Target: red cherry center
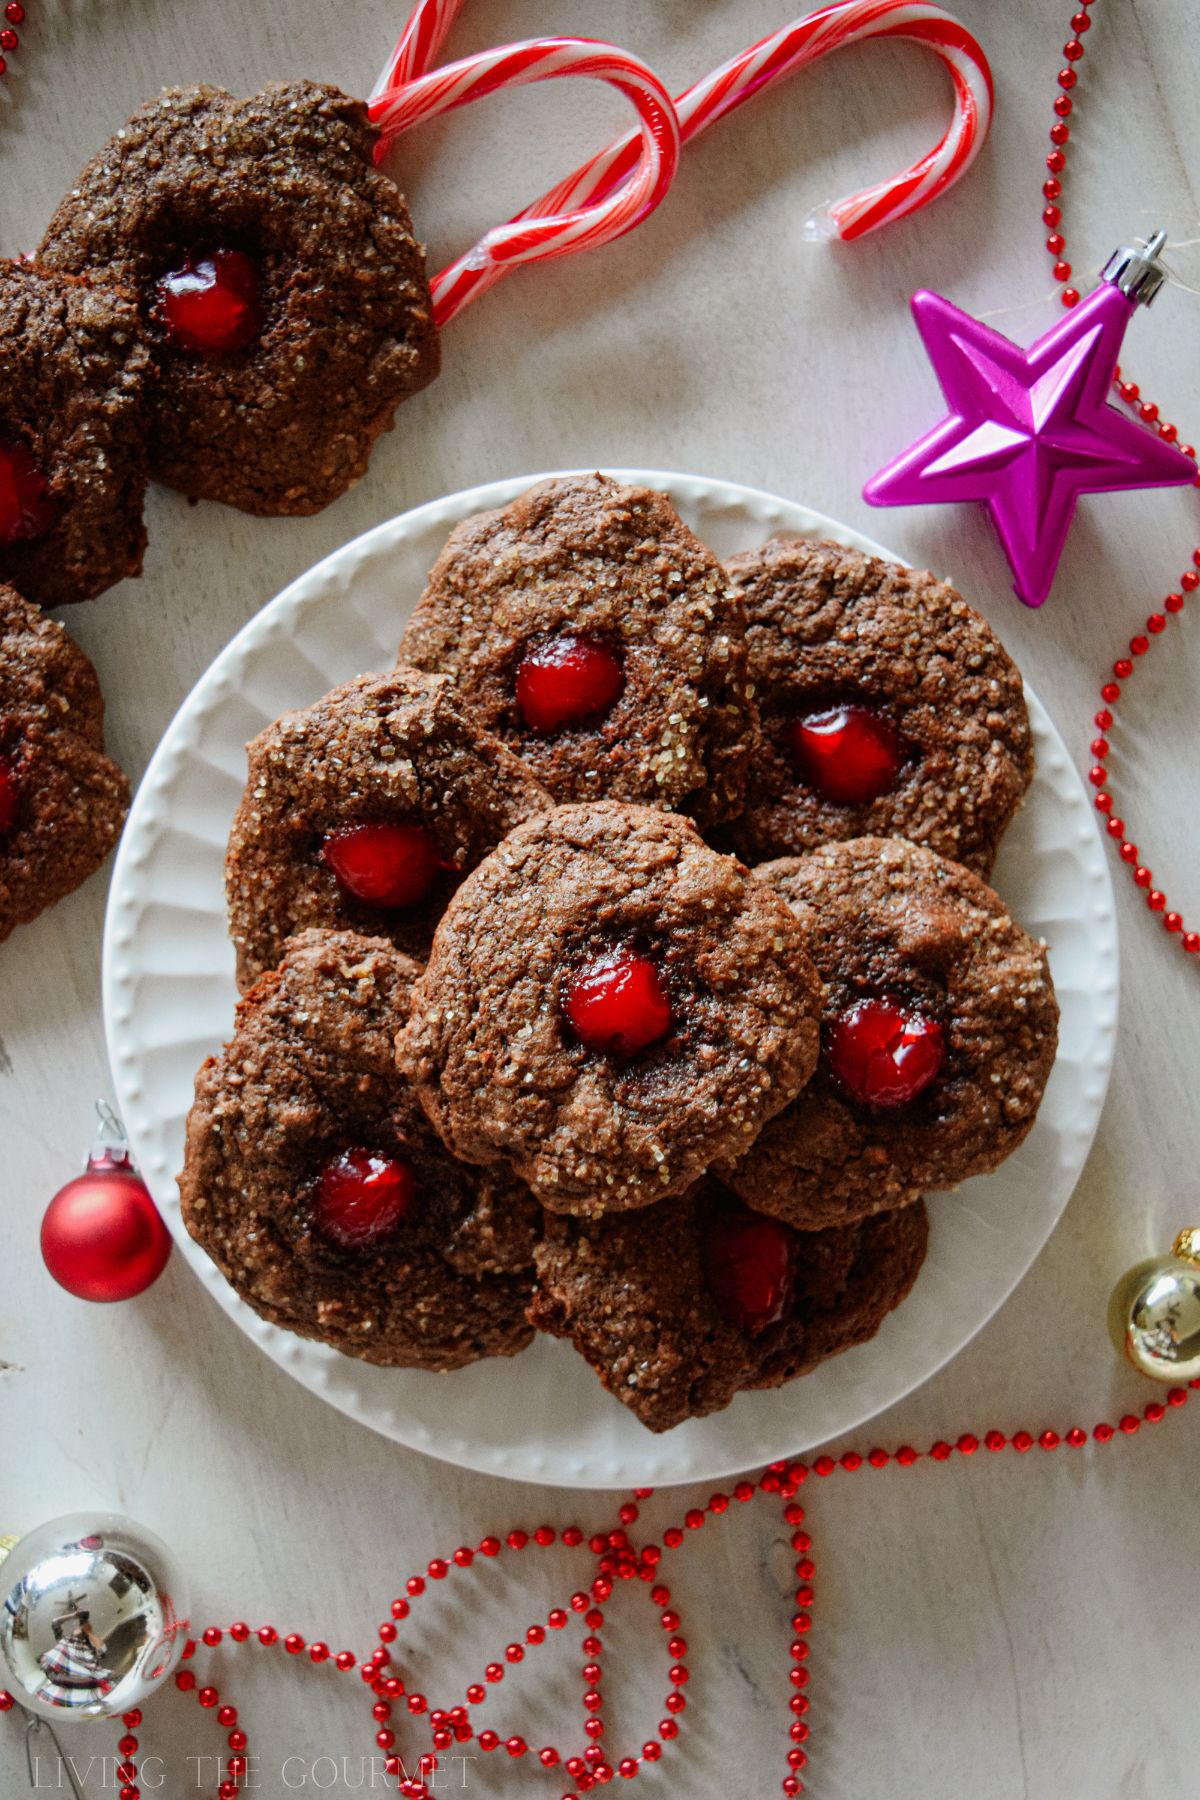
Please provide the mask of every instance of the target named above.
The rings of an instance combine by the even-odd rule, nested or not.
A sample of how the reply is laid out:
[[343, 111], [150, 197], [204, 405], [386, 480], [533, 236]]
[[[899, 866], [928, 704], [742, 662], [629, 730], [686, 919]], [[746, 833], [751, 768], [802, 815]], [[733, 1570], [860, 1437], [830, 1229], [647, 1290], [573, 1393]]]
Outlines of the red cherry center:
[[18, 797], [19, 791], [15, 767], [10, 759], [0, 756], [0, 837], [11, 831], [16, 822]]
[[188, 255], [181, 266], [165, 274], [158, 283], [156, 313], [170, 340], [181, 348], [203, 355], [215, 355], [243, 349], [261, 333], [264, 317], [258, 269], [252, 258], [241, 251], [222, 249], [203, 256]]
[[58, 513], [47, 478], [37, 465], [27, 444], [19, 438], [0, 442], [0, 549], [22, 542], [32, 542], [44, 536], [54, 525]]
[[408, 1163], [359, 1147], [352, 1147], [339, 1153], [325, 1164], [320, 1174], [316, 1215], [317, 1226], [324, 1236], [344, 1248], [359, 1248], [380, 1240], [393, 1231], [413, 1210], [417, 1193], [416, 1176]]
[[559, 636], [525, 654], [516, 674], [516, 702], [527, 727], [538, 734], [551, 734], [563, 728], [599, 718], [610, 710], [624, 690], [625, 678], [621, 662], [612, 649], [590, 637], [567, 634]]
[[571, 978], [566, 995], [565, 1009], [573, 1030], [582, 1043], [593, 1050], [632, 1056], [663, 1040], [672, 1029], [673, 1014], [663, 980], [654, 962], [647, 956], [629, 951], [615, 951], [583, 966]]
[[837, 1082], [853, 1099], [867, 1105], [892, 1108], [912, 1101], [934, 1081], [945, 1063], [946, 1049], [942, 1027], [935, 1021], [902, 1010], [899, 1004], [885, 1001], [863, 1001], [836, 1018], [828, 1035], [827, 1052], [829, 1066]]
[[731, 1206], [710, 1216], [704, 1229], [701, 1249], [704, 1278], [718, 1309], [728, 1322], [753, 1337], [780, 1320], [789, 1309], [794, 1288], [795, 1234], [780, 1221], [739, 1206]]
[[823, 799], [841, 805], [865, 805], [886, 792], [894, 785], [906, 755], [900, 735], [885, 717], [865, 706], [847, 705], [793, 718], [785, 727], [785, 735], [803, 781]]
[[432, 834], [420, 824], [373, 823], [346, 827], [327, 837], [321, 850], [322, 859], [331, 868], [342, 890], [357, 900], [379, 908], [400, 909], [415, 906], [428, 895], [440, 871], [450, 866], [440, 858]]

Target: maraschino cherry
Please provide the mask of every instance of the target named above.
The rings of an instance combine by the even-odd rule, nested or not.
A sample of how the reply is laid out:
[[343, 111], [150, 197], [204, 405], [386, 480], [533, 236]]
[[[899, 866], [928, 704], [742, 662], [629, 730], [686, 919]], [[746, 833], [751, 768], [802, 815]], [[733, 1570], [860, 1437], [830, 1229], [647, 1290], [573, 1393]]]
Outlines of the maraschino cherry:
[[786, 739], [803, 779], [820, 797], [835, 804], [866, 805], [893, 787], [905, 759], [904, 747], [897, 731], [885, 717], [866, 706], [846, 705], [792, 718], [785, 728]]
[[320, 853], [344, 892], [363, 903], [383, 909], [401, 909], [415, 906], [428, 895], [439, 873], [450, 866], [440, 857], [432, 834], [423, 825], [380, 822], [348, 826], [328, 836]]
[[18, 543], [35, 541], [45, 535], [54, 525], [57, 512], [46, 476], [37, 465], [28, 445], [21, 439], [0, 440], [0, 548], [7, 548]]
[[16, 822], [18, 798], [18, 786], [15, 769], [11, 759], [0, 755], [0, 837], [11, 831]]
[[896, 1107], [913, 1100], [933, 1083], [944, 1065], [946, 1052], [944, 1034], [939, 1023], [914, 1012], [907, 1012], [896, 1002], [872, 1000], [856, 1004], [837, 1018], [828, 1034], [827, 1061], [837, 1083], [858, 1103], [880, 1107]]
[[701, 1248], [705, 1282], [722, 1316], [740, 1330], [754, 1337], [782, 1318], [790, 1306], [794, 1284], [794, 1234], [783, 1222], [741, 1206], [731, 1205], [712, 1214], [706, 1222]]
[[574, 973], [567, 988], [565, 1010], [575, 1034], [587, 1048], [631, 1057], [663, 1040], [673, 1028], [673, 1014], [665, 986], [656, 964], [647, 956], [630, 950], [617, 950], [588, 963]]
[[529, 730], [547, 736], [564, 728], [596, 720], [609, 711], [623, 692], [626, 678], [619, 658], [610, 647], [588, 636], [568, 634], [553, 639], [528, 652], [518, 668], [516, 679], [516, 703]]
[[408, 1163], [358, 1146], [343, 1150], [324, 1165], [319, 1178], [316, 1214], [317, 1227], [325, 1237], [344, 1248], [360, 1248], [387, 1237], [412, 1211], [418, 1194], [415, 1173]]
[[240, 250], [220, 249], [203, 256], [188, 255], [180, 267], [165, 274], [158, 283], [156, 313], [170, 340], [181, 348], [202, 355], [227, 354], [244, 348], [260, 334], [264, 319], [259, 272], [252, 258]]

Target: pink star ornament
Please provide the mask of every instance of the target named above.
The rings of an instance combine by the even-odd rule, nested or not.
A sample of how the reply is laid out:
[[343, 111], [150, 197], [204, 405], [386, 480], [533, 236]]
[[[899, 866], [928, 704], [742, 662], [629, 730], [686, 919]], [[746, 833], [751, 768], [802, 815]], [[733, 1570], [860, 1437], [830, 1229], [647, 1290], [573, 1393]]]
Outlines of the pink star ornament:
[[920, 291], [912, 299], [913, 312], [950, 410], [946, 418], [867, 483], [863, 497], [879, 506], [975, 501], [987, 506], [1015, 576], [1015, 593], [1029, 607], [1041, 607], [1049, 592], [1080, 495], [1195, 482], [1197, 464], [1152, 430], [1108, 402], [1124, 335], [1137, 304], [1151, 301], [1166, 274], [1156, 257], [1165, 239], [1158, 233], [1146, 249], [1124, 247], [1113, 255], [1094, 293], [1026, 350], [932, 292]]

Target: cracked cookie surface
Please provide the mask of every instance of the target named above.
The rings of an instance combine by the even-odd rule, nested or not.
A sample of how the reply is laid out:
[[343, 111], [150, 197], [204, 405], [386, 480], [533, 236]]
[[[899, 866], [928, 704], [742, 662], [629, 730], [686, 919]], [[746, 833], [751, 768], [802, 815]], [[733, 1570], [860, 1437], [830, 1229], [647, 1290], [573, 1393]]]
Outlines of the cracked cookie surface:
[[7, 586], [0, 584], [0, 941], [80, 886], [103, 862], [118, 839], [129, 808], [129, 779], [104, 753], [104, 707], [98, 680], [90, 660], [64, 629]]
[[[190, 497], [218, 500], [257, 514], [308, 514], [322, 509], [363, 475], [377, 435], [391, 427], [397, 405], [437, 375], [440, 357], [423, 255], [401, 194], [372, 162], [376, 137], [363, 104], [331, 86], [296, 80], [242, 99], [209, 85], [170, 89], [138, 110], [85, 168], [51, 222], [38, 254], [54, 268], [113, 279], [137, 294], [143, 331], [161, 366], [150, 404], [151, 473]], [[162, 281], [215, 254], [241, 258], [241, 280], [223, 307], [244, 306], [257, 328], [208, 353], [163, 325]]]
[[[530, 1315], [539, 1328], [568, 1339], [595, 1370], [604, 1386], [654, 1432], [725, 1408], [739, 1391], [780, 1386], [876, 1333], [885, 1316], [910, 1292], [925, 1256], [928, 1232], [925, 1208], [919, 1205], [846, 1227], [803, 1233], [758, 1218], [709, 1179], [682, 1196], [633, 1213], [591, 1221], [548, 1216], [536, 1257], [538, 1284]], [[739, 1233], [754, 1234], [765, 1224], [783, 1235], [780, 1288], [775, 1300], [778, 1317], [746, 1327], [730, 1314], [728, 1287], [713, 1259], [727, 1267]]]
[[[816, 1062], [821, 987], [791, 908], [735, 860], [710, 850], [686, 819], [647, 808], [607, 801], [557, 809], [518, 828], [463, 883], [439, 924], [397, 1053], [444, 1141], [467, 1160], [511, 1167], [548, 1208], [585, 1213], [640, 1206], [684, 1189], [719, 1155], [733, 1155], [804, 1086]], [[614, 968], [630, 962], [656, 985], [661, 1014], [653, 1038], [631, 1055], [584, 1041], [590, 1015], [570, 1014], [575, 980]]]
[[[722, 1164], [718, 1172], [749, 1204], [805, 1229], [844, 1223], [875, 1211], [890, 1209], [999, 1166], [1023, 1141], [1034, 1124], [1056, 1053], [1058, 1013], [1046, 950], [1011, 918], [999, 897], [969, 870], [900, 839], [864, 838], [760, 866], [755, 875], [788, 902], [806, 933], [826, 990], [821, 1063], [805, 1092], [769, 1124], [741, 1159]], [[831, 1031], [863, 1003], [886, 1003], [904, 1017], [935, 1025], [944, 1055], [939, 1070], [914, 1098], [899, 1104], [864, 1104], [840, 1082], [831, 1063]]]
[[[469, 712], [517, 752], [559, 803], [613, 798], [676, 810], [709, 825], [739, 810], [757, 737], [756, 715], [747, 680], [742, 605], [713, 554], [689, 531], [664, 495], [590, 474], [541, 483], [501, 510], [468, 519], [452, 532], [402, 638], [402, 659], [453, 676]], [[563, 658], [573, 644], [597, 677], [581, 693], [564, 696]], [[536, 710], [521, 698], [531, 670], [537, 669], [544, 701]], [[554, 693], [555, 657], [561, 684]]]
[[[730, 844], [750, 863], [805, 852], [826, 840], [901, 835], [987, 876], [1001, 837], [1029, 787], [1035, 762], [1020, 673], [989, 626], [953, 587], [931, 575], [831, 542], [782, 536], [728, 560], [726, 570], [746, 603], [748, 664], [762, 723], [761, 747], [751, 770], [743, 812], [728, 830]], [[796, 724], [847, 707], [863, 709], [895, 759], [890, 782], [886, 764], [863, 797], [850, 782], [851, 799], [820, 792], [820, 775], [795, 754]]]
[[129, 291], [19, 261], [0, 262], [0, 581], [10, 582], [28, 599], [49, 608], [92, 599], [123, 578], [140, 575], [146, 539], [142, 508], [147, 479], [147, 411], [154, 366], [142, 336], [135, 299]]
[[[414, 1094], [394, 1070], [393, 1041], [407, 1011], [418, 966], [385, 942], [353, 933], [311, 931], [293, 939], [278, 970], [266, 975], [239, 1004], [233, 1036], [222, 1052], [202, 1065], [188, 1122], [181, 1194], [186, 1227], [245, 1301], [264, 1318], [369, 1362], [396, 1367], [453, 1370], [485, 1356], [515, 1354], [533, 1335], [526, 1318], [539, 1211], [515, 1182], [506, 1188], [453, 1161], [431, 1130]], [[323, 1206], [325, 1169], [352, 1150], [408, 1172], [407, 1208], [389, 1228], [355, 1242], [331, 1236]]]
[[[248, 745], [249, 779], [231, 831], [226, 860], [226, 888], [240, 984], [243, 988], [276, 963], [288, 936], [308, 927], [346, 927], [388, 937], [401, 951], [424, 958], [436, 923], [458, 883], [514, 826], [551, 802], [522, 764], [498, 742], [467, 725], [448, 679], [398, 667], [385, 675], [362, 675], [270, 725]], [[401, 906], [371, 903], [343, 885], [322, 852], [333, 835], [362, 825], [392, 825], [425, 833], [425, 878], [418, 877]]]

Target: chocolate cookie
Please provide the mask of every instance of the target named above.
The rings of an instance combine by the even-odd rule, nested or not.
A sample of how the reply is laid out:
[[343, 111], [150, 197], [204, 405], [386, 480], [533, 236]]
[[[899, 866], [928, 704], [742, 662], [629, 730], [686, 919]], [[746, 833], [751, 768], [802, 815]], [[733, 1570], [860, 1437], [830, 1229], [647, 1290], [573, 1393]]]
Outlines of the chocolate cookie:
[[544, 482], [502, 510], [468, 519], [451, 534], [402, 639], [401, 656], [413, 665], [452, 674], [473, 717], [515, 749], [559, 803], [612, 798], [659, 806], [710, 824], [739, 810], [756, 738], [755, 714], [747, 681], [741, 605], [712, 554], [688, 531], [664, 495], [591, 474]]
[[475, 1174], [452, 1161], [432, 1132], [410, 1088], [395, 1075], [391, 1043], [405, 1015], [418, 967], [384, 941], [347, 933], [309, 931], [292, 940], [282, 963], [239, 1003], [234, 1038], [198, 1073], [180, 1184], [185, 1225], [245, 1301], [267, 1320], [372, 1363], [437, 1370], [457, 1368], [484, 1356], [515, 1354], [532, 1336], [523, 1314], [530, 1296], [538, 1210], [519, 1188], [481, 1190]]
[[460, 879], [518, 823], [551, 803], [521, 763], [493, 738], [475, 732], [463, 721], [448, 680], [400, 667], [388, 674], [362, 676], [333, 690], [308, 708], [284, 715], [250, 743], [248, 783], [231, 832], [225, 869], [231, 924], [242, 988], [278, 962], [286, 938], [307, 927], [349, 927], [388, 937], [399, 949], [424, 957], [438, 920]]
[[821, 988], [789, 907], [733, 859], [713, 852], [684, 819], [652, 809], [606, 801], [560, 809], [520, 826], [465, 881], [442, 916], [397, 1054], [435, 1126], [452, 1151], [472, 1162], [508, 1167], [554, 1210], [589, 1214], [635, 1207], [685, 1190], [716, 1156], [734, 1157], [805, 1084], [816, 1061]]
[[884, 1318], [910, 1291], [925, 1256], [928, 1229], [925, 1209], [920, 1204], [839, 1229], [800, 1233], [739, 1203], [710, 1179], [683, 1196], [625, 1215], [588, 1221], [546, 1216], [546, 1235], [536, 1253], [538, 1287], [529, 1314], [538, 1328], [569, 1339], [611, 1392], [654, 1432], [721, 1409], [744, 1389], [777, 1387], [876, 1333]]
[[123, 773], [103, 753], [103, 702], [93, 666], [62, 626], [49, 620], [11, 588], [0, 583], [0, 941], [75, 889], [100, 866], [117, 840], [129, 806], [129, 784]]
[[1032, 780], [1034, 759], [1020, 673], [986, 623], [951, 586], [931, 576], [833, 543], [778, 536], [757, 550], [732, 557], [726, 570], [746, 601], [748, 662], [762, 721], [762, 749], [755, 759], [742, 815], [729, 830], [730, 844], [749, 862], [803, 852], [825, 841], [873, 835], [901, 835], [987, 875], [999, 841]]
[[32, 600], [49, 607], [90, 599], [124, 578], [140, 574], [146, 537], [142, 514], [146, 477], [146, 398], [153, 365], [141, 338], [134, 299], [117, 289], [14, 261], [0, 263], [0, 582], [11, 582]]
[[1045, 949], [1010, 918], [998, 896], [965, 868], [899, 839], [862, 838], [763, 866], [755, 874], [790, 903], [806, 934], [826, 991], [820, 1067], [803, 1095], [769, 1124], [741, 1159], [728, 1159], [718, 1172], [749, 1204], [801, 1228], [841, 1225], [993, 1169], [1017, 1148], [1032, 1128], [1056, 1054], [1058, 1012]]
[[440, 355], [423, 257], [401, 194], [371, 161], [376, 138], [363, 105], [331, 87], [299, 81], [272, 85], [247, 100], [207, 86], [170, 90], [141, 108], [85, 169], [53, 218], [38, 254], [57, 268], [114, 277], [138, 293], [145, 331], [162, 366], [151, 409], [152, 473], [191, 497], [213, 498], [259, 514], [312, 514], [336, 498], [364, 473], [375, 438], [391, 426], [397, 404], [437, 375]]

